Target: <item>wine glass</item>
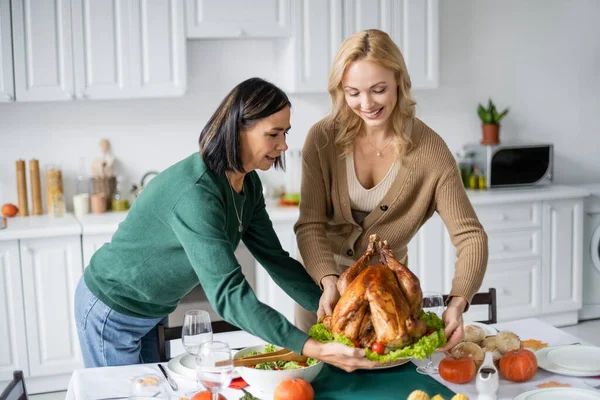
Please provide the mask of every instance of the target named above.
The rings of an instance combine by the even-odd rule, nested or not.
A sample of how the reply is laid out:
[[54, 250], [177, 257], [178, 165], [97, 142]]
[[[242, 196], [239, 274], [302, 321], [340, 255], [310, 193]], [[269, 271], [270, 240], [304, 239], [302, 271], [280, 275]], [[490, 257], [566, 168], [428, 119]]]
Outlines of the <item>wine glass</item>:
[[203, 342], [212, 341], [213, 334], [210, 317], [208, 312], [204, 310], [190, 310], [185, 313], [182, 331], [182, 342], [186, 352], [194, 357], [198, 354], [199, 349]]
[[[185, 365], [194, 368], [195, 364], [195, 360], [200, 348], [203, 343], [212, 341], [213, 335], [210, 317], [208, 312], [204, 310], [190, 310], [185, 313], [182, 331], [182, 343], [187, 353], [192, 356], [191, 360], [188, 364], [187, 360], [181, 360]], [[186, 393], [186, 397], [189, 397], [200, 390], [200, 386], [198, 381], [196, 381], [196, 387], [193, 391]]]
[[[432, 291], [424, 291], [423, 294], [422, 306], [424, 312], [432, 312], [441, 318], [444, 310], [444, 303], [442, 294], [438, 292]], [[430, 375], [438, 373], [438, 368], [434, 365], [430, 355], [427, 359], [427, 364], [424, 366], [420, 366], [416, 369], [418, 373]]]
[[229, 386], [231, 382], [234, 368], [232, 354], [228, 344], [223, 342], [215, 341], [203, 343], [196, 357], [196, 372], [198, 380], [212, 393], [212, 400], [218, 400], [220, 390]]

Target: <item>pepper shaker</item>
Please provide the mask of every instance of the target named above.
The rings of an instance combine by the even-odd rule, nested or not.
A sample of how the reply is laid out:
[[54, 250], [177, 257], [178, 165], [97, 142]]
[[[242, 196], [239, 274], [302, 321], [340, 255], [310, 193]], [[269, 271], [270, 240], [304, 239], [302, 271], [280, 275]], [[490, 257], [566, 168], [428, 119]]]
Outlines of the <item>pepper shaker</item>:
[[499, 385], [499, 380], [498, 371], [493, 362], [493, 353], [489, 351], [485, 353], [485, 358], [476, 376], [476, 386], [478, 393], [477, 400], [497, 400], [497, 393]]

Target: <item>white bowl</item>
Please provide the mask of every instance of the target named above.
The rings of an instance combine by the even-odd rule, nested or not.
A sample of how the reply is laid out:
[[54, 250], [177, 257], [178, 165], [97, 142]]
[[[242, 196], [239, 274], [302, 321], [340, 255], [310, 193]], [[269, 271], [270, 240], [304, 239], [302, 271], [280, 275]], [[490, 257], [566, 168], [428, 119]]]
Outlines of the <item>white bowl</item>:
[[[310, 382], [316, 378], [323, 366], [323, 362], [319, 361], [314, 365], [298, 369], [288, 370], [263, 370], [246, 367], [239, 367], [239, 371], [242, 378], [252, 387], [260, 390], [266, 394], [273, 394], [280, 383], [285, 380], [297, 378]], [[245, 348], [237, 352], [233, 358], [238, 358], [243, 357], [254, 351], [264, 353], [265, 345], [258, 345]]]

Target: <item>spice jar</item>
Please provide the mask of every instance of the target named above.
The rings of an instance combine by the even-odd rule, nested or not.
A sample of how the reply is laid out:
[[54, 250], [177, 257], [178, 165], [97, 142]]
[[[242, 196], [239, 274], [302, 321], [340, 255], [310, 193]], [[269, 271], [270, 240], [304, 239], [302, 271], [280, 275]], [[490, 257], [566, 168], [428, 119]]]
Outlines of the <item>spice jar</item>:
[[57, 194], [63, 195], [63, 185], [62, 172], [58, 165], [50, 165], [46, 166], [46, 184], [47, 206], [48, 213], [50, 214], [54, 213], [54, 201]]

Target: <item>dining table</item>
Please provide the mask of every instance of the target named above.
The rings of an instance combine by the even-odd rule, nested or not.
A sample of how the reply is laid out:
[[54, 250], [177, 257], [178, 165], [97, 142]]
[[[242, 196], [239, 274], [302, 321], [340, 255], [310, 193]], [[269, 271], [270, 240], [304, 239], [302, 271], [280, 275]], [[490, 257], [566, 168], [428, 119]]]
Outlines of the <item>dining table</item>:
[[[404, 399], [414, 390], [421, 390], [432, 396], [439, 394], [445, 399], [449, 400], [457, 393], [465, 394], [470, 400], [476, 400], [478, 394], [474, 380], [465, 384], [453, 384], [446, 381], [437, 374], [423, 375], [416, 372], [416, 366], [421, 365], [425, 360], [412, 360], [411, 362], [391, 368], [372, 370], [360, 370], [349, 373], [329, 365], [325, 364], [319, 374], [311, 383], [314, 390], [316, 400], [336, 400], [371, 399], [375, 400]], [[81, 369], [74, 371], [67, 390], [66, 400], [110, 400], [127, 399], [132, 389], [132, 384], [137, 378], [151, 375], [162, 376], [156, 363], [124, 366]], [[585, 341], [561, 330], [539, 319], [531, 318], [494, 324], [489, 326], [499, 331], [507, 330], [516, 333], [522, 340], [535, 339], [556, 346], [572, 344], [591, 345]], [[501, 376], [497, 396], [498, 400], [512, 399], [521, 393], [537, 389], [540, 384], [552, 382], [576, 388], [594, 390], [593, 386], [600, 386], [600, 377], [577, 377], [557, 374], [539, 368], [533, 379], [520, 383], [510, 382]], [[176, 377], [178, 391], [173, 391], [165, 381], [161, 386], [163, 393], [158, 397], [178, 400], [191, 397], [198, 386], [195, 380]], [[232, 386], [220, 392], [228, 400], [239, 399], [244, 395], [243, 391]], [[267, 400], [271, 397], [248, 385], [245, 389], [261, 400]], [[435, 353], [432, 357], [434, 364], [438, 364], [445, 355], [441, 353]]]

